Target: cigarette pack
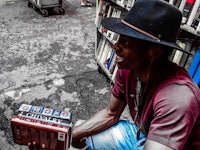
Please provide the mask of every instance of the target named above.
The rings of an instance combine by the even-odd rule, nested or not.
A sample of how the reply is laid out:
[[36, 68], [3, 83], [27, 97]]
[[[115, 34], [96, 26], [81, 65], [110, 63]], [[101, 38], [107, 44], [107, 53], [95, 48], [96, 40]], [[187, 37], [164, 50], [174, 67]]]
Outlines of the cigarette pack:
[[29, 146], [30, 149], [36, 149], [57, 150], [66, 150], [70, 147], [72, 128], [73, 130], [72, 115], [70, 112], [66, 112], [59, 110], [48, 108], [41, 107], [24, 104], [22, 104], [18, 110], [18, 114], [13, 116], [11, 120], [11, 124], [14, 141], [16, 143]]

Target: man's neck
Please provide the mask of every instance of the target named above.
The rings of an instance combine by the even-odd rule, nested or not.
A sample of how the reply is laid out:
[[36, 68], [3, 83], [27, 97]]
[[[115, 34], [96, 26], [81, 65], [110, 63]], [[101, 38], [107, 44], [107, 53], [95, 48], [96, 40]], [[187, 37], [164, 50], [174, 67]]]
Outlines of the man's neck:
[[141, 81], [146, 82], [153, 79], [153, 78], [157, 78], [155, 77], [162, 75], [160, 74], [166, 66], [168, 63], [169, 65], [169, 61], [164, 61], [166, 62], [152, 63], [150, 67], [150, 64], [149, 67], [146, 68], [139, 71], [135, 72]]

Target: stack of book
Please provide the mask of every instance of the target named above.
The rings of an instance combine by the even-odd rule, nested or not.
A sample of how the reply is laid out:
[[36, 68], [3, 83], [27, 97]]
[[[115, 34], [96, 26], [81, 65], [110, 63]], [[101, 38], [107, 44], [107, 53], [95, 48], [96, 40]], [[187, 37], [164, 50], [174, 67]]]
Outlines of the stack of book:
[[103, 27], [102, 27], [101, 23], [102, 19], [106, 17], [121, 18], [125, 17], [125, 16], [127, 13], [127, 11], [116, 5], [112, 4], [109, 3], [104, 1], [100, 1], [100, 4], [98, 8], [98, 14], [97, 12], [96, 23], [95, 21], [98, 30], [99, 32], [108, 38], [108, 40], [112, 42], [113, 43], [115, 43], [118, 39], [118, 34], [115, 33], [106, 29]]
[[29, 146], [30, 149], [46, 149], [50, 150], [50, 149], [54, 150], [57, 149], [62, 150], [66, 150], [70, 146], [72, 127], [73, 127], [72, 120], [72, 115], [70, 112], [66, 112], [54, 109], [37, 106], [30, 105], [26, 104], [22, 104], [18, 110], [18, 114], [13, 116], [11, 120], [12, 131], [14, 140], [16, 143]]
[[112, 43], [111, 43], [103, 36], [102, 36], [98, 45], [98, 47], [96, 53], [97, 62], [100, 64], [103, 64], [104, 69], [108, 71], [110, 75], [112, 75], [115, 69], [116, 65], [115, 60], [116, 56], [115, 51], [112, 47]]
[[182, 20], [182, 24], [183, 24], [194, 29], [195, 33], [196, 31], [198, 35], [199, 33], [200, 35], [199, 31], [200, 33], [199, 25], [200, 27], [200, 0], [169, 0], [169, 3], [173, 5], [179, 9], [183, 14]]

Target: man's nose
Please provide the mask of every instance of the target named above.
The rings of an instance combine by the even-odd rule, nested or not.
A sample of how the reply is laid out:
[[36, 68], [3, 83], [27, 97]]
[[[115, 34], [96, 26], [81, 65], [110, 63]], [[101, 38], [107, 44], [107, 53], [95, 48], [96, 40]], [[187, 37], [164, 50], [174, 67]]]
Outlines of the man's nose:
[[117, 52], [119, 52], [121, 48], [120, 49], [120, 44], [119, 40], [111, 47]]

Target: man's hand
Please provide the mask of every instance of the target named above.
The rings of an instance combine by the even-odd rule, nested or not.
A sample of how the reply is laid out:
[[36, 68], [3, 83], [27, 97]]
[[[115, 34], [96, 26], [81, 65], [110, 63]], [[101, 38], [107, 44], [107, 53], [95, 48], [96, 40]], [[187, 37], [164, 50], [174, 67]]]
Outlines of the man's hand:
[[76, 148], [82, 149], [86, 147], [86, 138], [81, 138], [79, 139], [72, 139], [72, 146]]

